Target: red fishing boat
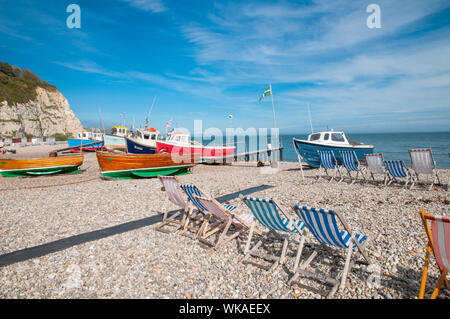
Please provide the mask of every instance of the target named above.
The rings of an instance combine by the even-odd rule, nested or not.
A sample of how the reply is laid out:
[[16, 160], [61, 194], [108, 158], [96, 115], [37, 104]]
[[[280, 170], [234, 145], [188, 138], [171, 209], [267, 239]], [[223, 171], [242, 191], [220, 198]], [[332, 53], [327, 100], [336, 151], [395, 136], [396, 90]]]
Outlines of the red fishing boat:
[[174, 132], [169, 135], [168, 140], [157, 140], [156, 143], [158, 153], [183, 154], [195, 154], [200, 156], [200, 161], [212, 161], [223, 160], [224, 157], [233, 155], [235, 151], [235, 146], [205, 146], [200, 143], [195, 141], [191, 141], [190, 135], [183, 132]]

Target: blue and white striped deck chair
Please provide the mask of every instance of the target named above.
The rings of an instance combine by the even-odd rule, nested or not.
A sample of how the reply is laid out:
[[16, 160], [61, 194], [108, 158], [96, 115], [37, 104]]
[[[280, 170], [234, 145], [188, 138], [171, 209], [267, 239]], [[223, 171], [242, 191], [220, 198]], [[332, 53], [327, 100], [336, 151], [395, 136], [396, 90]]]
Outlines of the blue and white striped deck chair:
[[[346, 279], [353, 266], [354, 262], [351, 258], [353, 249], [357, 248], [367, 263], [371, 264], [365, 250], [364, 246], [367, 236], [352, 232], [340, 215], [335, 211], [296, 205], [294, 210], [300, 218], [306, 225], [315, 238], [329, 251], [330, 247], [347, 250], [345, 261], [344, 268], [340, 282], [340, 290], [342, 291], [345, 286]], [[329, 299], [333, 296], [337, 289], [339, 284], [339, 275], [335, 278], [324, 277], [307, 271], [300, 267], [295, 275], [289, 280], [289, 284], [295, 282], [300, 274], [304, 275], [332, 285], [332, 289], [328, 295]], [[344, 228], [344, 230], [340, 230], [337, 223], [338, 219]]]
[[[356, 181], [360, 172], [363, 178], [363, 179], [365, 183], [365, 174], [364, 176], [365, 169], [364, 167], [360, 167], [360, 164], [355, 152], [353, 151], [341, 151], [338, 153], [340, 153], [342, 160], [343, 165], [347, 171], [348, 174], [350, 178], [352, 184]], [[355, 179], [351, 176], [351, 172], [355, 172], [357, 173]]]
[[[263, 240], [261, 240], [250, 250], [250, 245], [254, 229], [256, 223], [253, 224], [248, 238], [244, 252], [245, 256], [243, 262], [271, 271], [279, 264], [283, 264], [284, 263], [288, 246], [290, 234], [295, 234], [301, 237], [297, 252], [297, 256], [301, 255], [305, 239], [304, 233], [304, 228], [305, 226], [301, 220], [296, 220], [291, 216], [286, 215], [272, 199], [262, 199], [250, 197], [244, 197], [241, 193], [240, 197], [250, 210], [257, 221], [263, 226], [268, 229], [270, 233], [283, 240], [283, 245], [280, 257], [257, 252], [257, 249], [263, 244]], [[273, 262], [271, 266], [267, 266], [251, 261], [249, 257], [258, 257]], [[297, 267], [299, 258], [296, 258], [294, 265], [294, 271]]]
[[[338, 182], [339, 184], [343, 179], [343, 178], [340, 171], [340, 166], [338, 165], [334, 155], [333, 151], [318, 151], [319, 156], [320, 160], [320, 168], [324, 170], [326, 174], [326, 175], [331, 177], [330, 182], [335, 178], [336, 178], [336, 175], [339, 175], [340, 179]], [[334, 170], [335, 172], [334, 176], [332, 176], [328, 175], [328, 170]], [[319, 174], [318, 179], [322, 178], [321, 177], [319, 172]]]
[[[203, 224], [205, 220], [207, 214], [207, 210], [205, 206], [201, 204], [195, 196], [208, 198], [212, 198], [208, 194], [195, 185], [182, 184], [180, 187], [186, 194], [188, 197], [188, 201], [193, 205], [189, 211], [187, 215], [183, 229], [179, 234], [184, 234], [190, 230], [194, 230], [198, 223]], [[203, 215], [200, 217], [193, 218], [192, 214], [195, 208]], [[229, 211], [233, 211], [237, 206], [228, 205], [224, 204], [223, 206]], [[200, 227], [197, 231], [193, 239], [197, 239], [201, 235], [199, 231], [203, 229]], [[194, 223], [193, 227], [190, 226], [191, 222]]]
[[388, 172], [388, 174], [393, 178], [386, 184], [389, 185], [395, 181], [399, 181], [396, 179], [405, 179], [405, 183], [404, 185], [406, 189], [411, 178], [411, 174], [405, 164], [402, 160], [385, 160], [385, 165]]

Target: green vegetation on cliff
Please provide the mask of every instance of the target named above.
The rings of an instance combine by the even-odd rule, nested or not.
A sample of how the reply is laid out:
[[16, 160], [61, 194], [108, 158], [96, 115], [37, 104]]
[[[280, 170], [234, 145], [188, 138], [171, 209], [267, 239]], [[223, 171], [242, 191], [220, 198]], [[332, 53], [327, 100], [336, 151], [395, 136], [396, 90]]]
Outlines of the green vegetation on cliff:
[[21, 69], [0, 61], [0, 102], [7, 100], [9, 105], [17, 103], [27, 103], [28, 101], [36, 99], [36, 88], [41, 87], [49, 91], [56, 91], [57, 88], [40, 79], [36, 74], [25, 68]]

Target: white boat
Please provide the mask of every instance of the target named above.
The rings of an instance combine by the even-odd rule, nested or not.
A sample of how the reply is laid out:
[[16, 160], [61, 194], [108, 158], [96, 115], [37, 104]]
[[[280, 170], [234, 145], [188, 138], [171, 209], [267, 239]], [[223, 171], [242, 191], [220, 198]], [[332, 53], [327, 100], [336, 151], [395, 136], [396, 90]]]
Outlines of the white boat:
[[137, 129], [136, 133], [134, 136], [126, 138], [127, 152], [131, 154], [155, 154], [157, 150], [156, 142], [159, 137], [159, 132], [154, 127], [146, 129]]
[[352, 141], [348, 139], [344, 132], [331, 130], [329, 131], [317, 132], [309, 135], [307, 140], [302, 140], [293, 138], [294, 147], [298, 153], [306, 163], [313, 167], [320, 167], [320, 161], [318, 151], [333, 151], [336, 159], [340, 164], [341, 158], [339, 151], [354, 151], [359, 160], [364, 160], [364, 154], [373, 154], [373, 145], [367, 145]]

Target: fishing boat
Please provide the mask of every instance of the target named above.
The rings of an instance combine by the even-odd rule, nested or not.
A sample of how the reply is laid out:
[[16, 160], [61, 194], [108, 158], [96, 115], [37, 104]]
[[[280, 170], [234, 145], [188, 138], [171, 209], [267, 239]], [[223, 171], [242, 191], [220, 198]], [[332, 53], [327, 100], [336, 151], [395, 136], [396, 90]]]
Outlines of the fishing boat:
[[26, 159], [0, 159], [0, 174], [5, 177], [12, 177], [35, 176], [69, 173], [79, 173], [78, 167], [82, 165], [83, 161], [83, 156], [68, 156], [44, 158]]
[[127, 147], [125, 138], [127, 137], [129, 132], [128, 133], [129, 129], [128, 127], [120, 126], [114, 126], [112, 129], [111, 134], [104, 134], [103, 138], [104, 140], [104, 145], [107, 150], [117, 150], [126, 151]]
[[77, 138], [68, 138], [68, 145], [74, 152], [78, 152], [82, 145], [90, 144], [88, 147], [83, 147], [83, 151], [88, 152], [92, 152], [103, 148], [104, 144], [103, 143], [103, 133], [97, 132], [90, 132], [84, 131], [86, 132], [81, 132], [77, 133]]
[[191, 141], [190, 135], [183, 132], [175, 131], [168, 136], [167, 140], [156, 140], [157, 149], [158, 153], [167, 153], [174, 154], [172, 153], [183, 154], [194, 154], [199, 156], [201, 162], [206, 162], [211, 161], [220, 160], [227, 156], [233, 155], [235, 151], [235, 146], [205, 146], [200, 143], [196, 141]]
[[320, 167], [320, 161], [318, 151], [333, 151], [333, 152], [338, 163], [342, 162], [339, 151], [354, 151], [359, 161], [365, 161], [364, 154], [373, 154], [373, 145], [367, 145], [352, 141], [348, 139], [344, 132], [331, 130], [329, 131], [317, 132], [309, 135], [307, 140], [302, 140], [293, 138], [294, 147], [297, 153], [306, 163], [315, 168]]
[[98, 151], [96, 153], [98, 162], [101, 169], [101, 174], [106, 177], [125, 179], [152, 177], [160, 175], [182, 175], [187, 174], [189, 169], [198, 163], [198, 159], [194, 156], [190, 155], [180, 155], [180, 156], [169, 154], [122, 154]]
[[158, 140], [159, 133], [156, 129], [152, 127], [145, 130], [141, 129], [137, 129], [136, 134], [132, 137], [126, 137], [127, 152], [130, 154], [155, 154], [157, 151], [156, 141]]

